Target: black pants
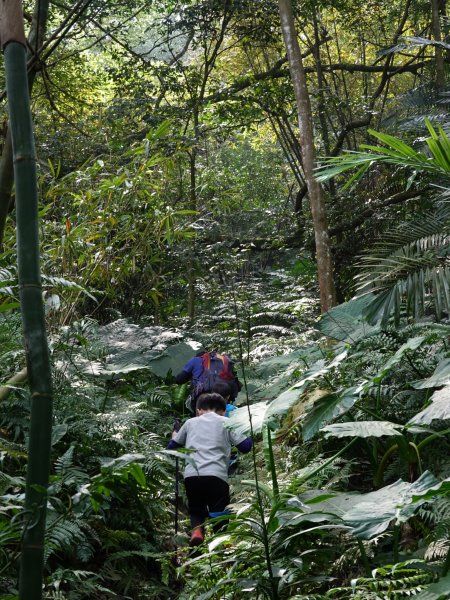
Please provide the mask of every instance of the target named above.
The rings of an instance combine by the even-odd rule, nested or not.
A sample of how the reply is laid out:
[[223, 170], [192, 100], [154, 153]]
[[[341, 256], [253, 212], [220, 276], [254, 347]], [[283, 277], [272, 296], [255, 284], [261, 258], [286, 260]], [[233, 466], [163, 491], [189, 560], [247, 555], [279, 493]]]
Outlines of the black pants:
[[204, 523], [210, 513], [215, 512], [222, 512], [230, 502], [229, 486], [227, 482], [215, 476], [194, 476], [185, 478], [185, 485], [191, 524], [192, 528], [198, 527]]

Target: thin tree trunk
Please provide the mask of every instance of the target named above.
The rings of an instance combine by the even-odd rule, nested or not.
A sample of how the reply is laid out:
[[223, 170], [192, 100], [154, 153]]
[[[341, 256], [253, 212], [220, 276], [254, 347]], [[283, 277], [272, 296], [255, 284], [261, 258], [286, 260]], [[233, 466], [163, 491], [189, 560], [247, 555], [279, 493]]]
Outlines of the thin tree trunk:
[[[435, 81], [437, 89], [443, 89], [445, 85], [445, 66], [443, 48], [435, 45], [435, 54], [436, 70]], [[431, 0], [432, 17], [431, 26], [432, 34], [435, 41], [442, 41], [440, 21], [440, 4], [439, 0]]]
[[300, 142], [301, 146], [304, 172], [311, 206], [315, 236], [317, 265], [320, 293], [321, 311], [325, 312], [335, 305], [335, 289], [333, 275], [333, 267], [327, 219], [323, 189], [314, 176], [314, 169], [316, 165], [316, 159], [313, 132], [312, 114], [303, 63], [296, 32], [291, 0], [279, 0], [279, 10], [283, 35], [296, 99], [300, 132]]
[[[314, 48], [313, 52], [316, 63], [317, 73], [317, 83], [318, 87], [317, 102], [324, 150], [326, 155], [330, 156], [330, 139], [327, 118], [327, 112], [325, 94], [325, 89], [326, 85], [323, 70], [319, 29], [318, 15], [314, 14], [313, 20], [314, 30]], [[329, 182], [328, 188], [333, 205], [336, 201], [336, 186], [333, 178]]]
[[[191, 151], [190, 158], [190, 210], [197, 211], [197, 151], [200, 136], [199, 125], [199, 119], [198, 104], [194, 109], [194, 145]], [[188, 319], [189, 325], [193, 325], [195, 320], [196, 302], [196, 293], [195, 246], [194, 240], [194, 246], [189, 252], [187, 269], [188, 289], [187, 307], [188, 309]]]
[[40, 272], [38, 228], [38, 203], [35, 150], [29, 96], [26, 55], [26, 42], [23, 25], [21, 0], [3, 0], [0, 4], [0, 37], [4, 56], [6, 75], [6, 84], [13, 151], [14, 178], [16, 194], [18, 272], [22, 320], [31, 398], [31, 413], [25, 501], [25, 517], [20, 568], [19, 591], [20, 600], [41, 600], [42, 596], [46, 510], [46, 491], [49, 477], [52, 419], [52, 390], [49, 354], [45, 331], [45, 321]]
[[[14, 180], [11, 137], [8, 126], [8, 130], [5, 138], [3, 150], [0, 160], [0, 252], [3, 246], [4, 233], [7, 217], [11, 203], [11, 195]], [[32, 24], [28, 40], [27, 61], [35, 56], [43, 42], [47, 25], [49, 8], [49, 0], [40, 0], [36, 2], [32, 20]], [[37, 62], [35, 62], [31, 70], [28, 74], [28, 86], [30, 93], [36, 76]]]
[[0, 253], [3, 248], [4, 233], [7, 216], [9, 212], [11, 200], [11, 193], [14, 181], [13, 164], [12, 151], [11, 134], [8, 126], [3, 146], [2, 154], [0, 160]]
[[313, 18], [314, 34], [314, 41], [313, 54], [316, 62], [317, 76], [317, 84], [318, 88], [317, 97], [317, 102], [318, 114], [320, 122], [325, 153], [328, 156], [330, 152], [330, 145], [328, 128], [326, 111], [325, 94], [325, 85], [321, 55], [318, 14], [314, 14]]

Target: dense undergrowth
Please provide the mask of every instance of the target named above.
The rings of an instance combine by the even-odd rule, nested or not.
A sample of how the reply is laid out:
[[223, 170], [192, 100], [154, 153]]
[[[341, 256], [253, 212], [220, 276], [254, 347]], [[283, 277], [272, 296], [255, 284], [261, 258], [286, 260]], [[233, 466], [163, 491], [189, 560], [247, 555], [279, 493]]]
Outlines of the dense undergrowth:
[[[364, 302], [355, 301], [339, 306], [318, 322], [314, 288], [308, 288], [291, 265], [246, 277], [245, 285], [219, 287], [216, 281], [203, 286], [203, 310], [195, 327], [187, 328], [182, 318], [170, 329], [120, 318], [104, 326], [87, 318], [62, 327], [51, 326], [55, 311], [49, 310], [55, 394], [51, 482], [48, 494], [48, 524], [44, 598], [75, 600], [117, 598], [198, 598], [395, 599], [414, 595], [422, 600], [448, 597], [450, 557], [450, 464], [448, 460], [448, 389], [450, 324], [429, 320], [392, 327], [369, 326], [362, 317]], [[233, 514], [227, 527], [218, 536], [211, 533], [199, 556], [189, 556], [186, 549], [187, 520], [182, 498], [179, 504], [179, 526], [175, 533], [175, 457], [163, 451], [175, 416], [185, 416], [186, 389], [171, 384], [171, 374], [200, 346], [225, 348], [239, 360], [241, 378], [245, 380], [247, 393], [242, 392], [229, 425], [253, 434], [258, 441], [254, 456], [242, 458], [237, 472], [232, 478]], [[2, 401], [0, 421], [0, 598], [16, 598], [17, 563], [22, 525], [34, 519], [22, 509], [30, 401], [25, 388], [16, 385]], [[3, 383], [24, 365], [18, 313], [7, 312], [0, 318], [1, 374]], [[212, 296], [215, 302], [213, 315], [206, 309]]]

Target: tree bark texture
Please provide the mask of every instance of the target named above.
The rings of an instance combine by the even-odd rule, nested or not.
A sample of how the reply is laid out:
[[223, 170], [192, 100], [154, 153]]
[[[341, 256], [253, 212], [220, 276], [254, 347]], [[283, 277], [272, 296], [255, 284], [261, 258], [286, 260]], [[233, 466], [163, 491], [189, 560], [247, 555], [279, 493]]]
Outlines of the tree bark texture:
[[[436, 66], [435, 81], [437, 89], [443, 89], [445, 85], [445, 69], [444, 52], [443, 48], [436, 46], [435, 49], [435, 56]], [[435, 41], [442, 41], [440, 19], [441, 14], [440, 9], [440, 0], [431, 0], [431, 28], [433, 37]]]
[[[11, 136], [8, 128], [0, 161], [0, 251], [3, 245], [4, 233], [8, 213], [10, 208], [12, 188], [14, 180]], [[28, 47], [27, 58], [28, 60], [37, 55], [38, 50], [42, 44], [45, 34], [48, 19], [49, 5], [49, 0], [41, 0], [35, 3], [35, 9], [33, 14], [32, 25], [28, 40]], [[11, 29], [3, 33], [4, 39], [1, 40], [2, 47], [5, 47], [9, 41], [17, 41], [17, 26], [13, 25]], [[36, 74], [37, 66], [37, 61], [34, 65], [28, 75], [28, 87], [31, 92]], [[4, 5], [9, 3], [5, 0], [0, 0]], [[21, 2], [17, 2], [17, 5], [21, 6]], [[23, 22], [22, 24], [22, 34], [23, 32]]]
[[303, 167], [311, 208], [315, 233], [316, 255], [320, 294], [321, 311], [325, 312], [335, 305], [335, 290], [333, 274], [333, 265], [330, 244], [324, 194], [322, 186], [317, 181], [314, 176], [314, 170], [316, 163], [312, 114], [304, 67], [297, 36], [292, 8], [291, 0], [279, 0], [279, 11], [283, 36], [286, 48], [288, 60], [297, 106]]
[[45, 330], [45, 321], [40, 269], [38, 222], [38, 202], [35, 149], [28, 87], [26, 43], [23, 27], [21, 0], [0, 0], [0, 32], [6, 72], [6, 85], [13, 154], [14, 176], [16, 195], [18, 272], [22, 322], [31, 397], [31, 412], [25, 500], [25, 517], [20, 567], [19, 590], [19, 600], [41, 600], [44, 562], [44, 541], [47, 503], [46, 490], [49, 478], [52, 420], [52, 387], [49, 354]]

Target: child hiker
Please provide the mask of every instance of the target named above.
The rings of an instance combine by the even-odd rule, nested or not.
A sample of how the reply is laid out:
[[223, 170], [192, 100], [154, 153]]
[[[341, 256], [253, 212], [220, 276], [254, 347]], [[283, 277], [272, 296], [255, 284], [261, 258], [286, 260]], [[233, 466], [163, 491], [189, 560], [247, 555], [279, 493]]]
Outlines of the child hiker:
[[219, 380], [213, 383], [212, 389], [211, 391], [218, 394], [222, 396], [226, 402], [226, 406], [225, 417], [229, 417], [232, 411], [237, 409], [233, 403], [234, 399], [231, 398], [231, 387], [227, 381]]
[[252, 440], [225, 428], [225, 417], [226, 403], [222, 396], [216, 393], [205, 393], [198, 396], [196, 408], [197, 416], [186, 421], [178, 432], [174, 431], [167, 449], [176, 449], [183, 446], [195, 450], [192, 454], [195, 464], [186, 463], [184, 478], [192, 531], [189, 546], [199, 546], [204, 540], [204, 523], [210, 513], [223, 512], [230, 501], [230, 497], [227, 473], [230, 455], [232, 446], [236, 446], [241, 453], [248, 453], [252, 447]]

